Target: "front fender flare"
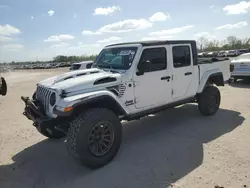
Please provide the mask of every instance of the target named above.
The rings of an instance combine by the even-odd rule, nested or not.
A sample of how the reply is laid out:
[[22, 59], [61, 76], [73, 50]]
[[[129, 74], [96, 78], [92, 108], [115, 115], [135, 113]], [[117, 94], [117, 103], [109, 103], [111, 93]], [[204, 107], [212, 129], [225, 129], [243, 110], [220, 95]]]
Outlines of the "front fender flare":
[[93, 91], [95, 92], [91, 92], [82, 94], [69, 97], [63, 98], [58, 105], [58, 106], [63, 107], [72, 106], [73, 108], [79, 105], [81, 105], [87, 103], [92, 102], [105, 98], [110, 99], [116, 102], [124, 112], [126, 114], [130, 113], [129, 112], [126, 108], [125, 104], [124, 104], [118, 99], [116, 95], [109, 91]]

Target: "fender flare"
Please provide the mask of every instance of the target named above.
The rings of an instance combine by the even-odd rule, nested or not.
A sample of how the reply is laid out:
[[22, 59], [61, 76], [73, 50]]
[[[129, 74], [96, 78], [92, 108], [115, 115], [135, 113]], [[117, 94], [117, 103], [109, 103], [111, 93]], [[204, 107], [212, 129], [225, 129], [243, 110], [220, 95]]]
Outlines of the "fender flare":
[[215, 76], [219, 76], [222, 77], [222, 82], [223, 84], [221, 85], [224, 85], [224, 81], [222, 72], [218, 69], [213, 69], [213, 70], [206, 72], [205, 73], [202, 77], [199, 84], [198, 88], [197, 93], [202, 93], [204, 88], [207, 83], [207, 81], [211, 78]]
[[124, 115], [129, 114], [129, 112], [125, 105], [126, 104], [121, 103], [121, 99], [120, 101], [116, 96], [116, 95], [109, 91], [105, 90], [103, 91], [98, 91], [82, 94], [75, 96], [68, 97], [63, 99], [63, 101], [58, 105], [61, 107], [72, 106], [73, 108], [73, 110], [82, 105], [87, 105], [91, 103], [95, 103], [99, 101], [105, 101], [109, 100], [113, 102], [111, 103], [114, 104], [122, 111]]

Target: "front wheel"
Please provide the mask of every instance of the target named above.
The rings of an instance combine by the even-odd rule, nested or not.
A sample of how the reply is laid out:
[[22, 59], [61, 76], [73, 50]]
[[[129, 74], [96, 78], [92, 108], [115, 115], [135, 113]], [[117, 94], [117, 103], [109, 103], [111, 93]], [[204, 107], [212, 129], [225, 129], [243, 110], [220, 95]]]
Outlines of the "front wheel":
[[94, 108], [86, 111], [76, 117], [72, 122], [69, 129], [68, 134], [68, 138], [67, 142], [69, 153], [74, 157], [80, 160], [82, 164], [90, 168], [99, 168], [109, 163], [116, 155], [120, 147], [122, 138], [122, 128], [121, 123], [119, 119], [111, 110], [102, 108]]
[[199, 111], [205, 116], [211, 116], [215, 114], [218, 110], [220, 105], [221, 97], [220, 92], [218, 88], [214, 86], [206, 86], [203, 92], [199, 95], [198, 104]]

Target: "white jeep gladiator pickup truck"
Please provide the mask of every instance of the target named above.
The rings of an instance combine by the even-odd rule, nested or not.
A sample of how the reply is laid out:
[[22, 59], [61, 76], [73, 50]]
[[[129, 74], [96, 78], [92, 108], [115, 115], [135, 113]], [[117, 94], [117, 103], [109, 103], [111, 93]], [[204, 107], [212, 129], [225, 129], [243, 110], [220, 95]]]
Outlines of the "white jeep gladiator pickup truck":
[[91, 168], [98, 168], [103, 166], [110, 162], [116, 155], [120, 147], [122, 139], [122, 120], [134, 120], [147, 115], [158, 112], [167, 108], [173, 107], [187, 103], [198, 103], [198, 108], [201, 113], [206, 116], [214, 115], [217, 111], [219, 107], [221, 98], [219, 90], [216, 86], [224, 86], [224, 84], [230, 77], [230, 64], [228, 60], [218, 60], [214, 61], [198, 60], [196, 45], [195, 41], [184, 40], [180, 41], [151, 41], [124, 43], [109, 45], [102, 50], [96, 59], [91, 69], [79, 70], [46, 79], [38, 83], [32, 98], [26, 97], [21, 97], [25, 104], [25, 108], [23, 113], [28, 119], [32, 120], [34, 125], [40, 133], [49, 138], [61, 138], [67, 135], [67, 144], [69, 152], [80, 161], [84, 165]]

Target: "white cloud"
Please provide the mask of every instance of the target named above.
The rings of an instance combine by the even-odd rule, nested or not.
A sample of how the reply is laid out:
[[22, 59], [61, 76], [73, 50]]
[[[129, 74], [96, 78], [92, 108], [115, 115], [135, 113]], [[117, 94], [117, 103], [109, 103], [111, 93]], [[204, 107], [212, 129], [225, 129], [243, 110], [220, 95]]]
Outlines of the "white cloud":
[[105, 15], [105, 16], [121, 10], [122, 9], [118, 6], [111, 6], [113, 7], [109, 7], [105, 8], [101, 7], [95, 9], [93, 15]]
[[49, 9], [48, 14], [49, 16], [53, 16], [55, 12], [56, 11], [50, 10]]
[[98, 30], [98, 32], [102, 33], [106, 33], [123, 32], [128, 32], [136, 30], [141, 30], [146, 29], [150, 27], [152, 27], [152, 23], [148, 21], [145, 19], [127, 19], [129, 20], [125, 20], [121, 21], [106, 25], [102, 27]]
[[9, 35], [22, 33], [21, 32], [19, 29], [7, 24], [8, 25], [0, 25], [0, 35]]
[[52, 44], [51, 48], [56, 48], [67, 47], [71, 45], [67, 43], [66, 43], [61, 43], [53, 45]]
[[24, 46], [20, 44], [5, 44], [7, 45], [3, 45], [3, 49], [7, 50], [8, 51], [16, 51], [20, 50], [24, 48]]
[[123, 39], [119, 37], [109, 37], [111, 38], [107, 38], [102, 40], [98, 40], [97, 43], [107, 43], [115, 41], [119, 41]]
[[220, 26], [216, 27], [215, 30], [230, 29], [238, 29], [248, 26], [248, 23], [245, 21], [241, 21], [243, 22], [239, 22], [234, 24], [227, 24]]
[[34, 20], [34, 16], [31, 16], [30, 19], [33, 20]]
[[0, 36], [0, 42], [4, 42], [12, 40], [12, 38], [3, 36]]
[[198, 37], [204, 37], [208, 39], [213, 39], [217, 37], [213, 35], [212, 35], [208, 32], [200, 32], [198, 33], [197, 33], [193, 36]]
[[209, 6], [209, 8], [213, 9], [215, 6], [216, 5], [213, 5]]
[[98, 31], [92, 31], [86, 30], [82, 31], [82, 34], [85, 35], [99, 35], [105, 33], [119, 33], [130, 32], [136, 30], [141, 30], [146, 29], [150, 27], [152, 27], [152, 23], [148, 21], [145, 19], [127, 19], [129, 20], [125, 20], [117, 22], [111, 24], [105, 25], [97, 30]]
[[77, 18], [77, 14], [74, 14], [73, 17], [75, 20]]
[[49, 37], [47, 37], [49, 38], [43, 41], [47, 42], [60, 42], [68, 40], [71, 40], [75, 38], [74, 36], [70, 35], [63, 34], [61, 35], [53, 35]]
[[84, 30], [83, 32], [82, 30], [82, 35], [90, 35], [88, 36], [93, 35], [100, 35], [102, 33], [90, 31], [88, 30]]
[[170, 18], [170, 15], [167, 13], [159, 12], [157, 12], [153, 14], [149, 19], [149, 21], [153, 22], [164, 21]]
[[227, 12], [225, 13], [228, 14], [235, 15], [239, 14], [243, 14], [247, 13], [250, 8], [250, 0], [249, 2], [245, 1], [242, 1], [236, 4], [234, 4], [226, 5], [223, 9], [223, 11]]
[[153, 32], [149, 33], [150, 36], [161, 36], [165, 35], [165, 36], [174, 34], [181, 33], [190, 29], [194, 27], [194, 25], [186, 25], [188, 26], [178, 27], [180, 28], [175, 28], [164, 30]]

